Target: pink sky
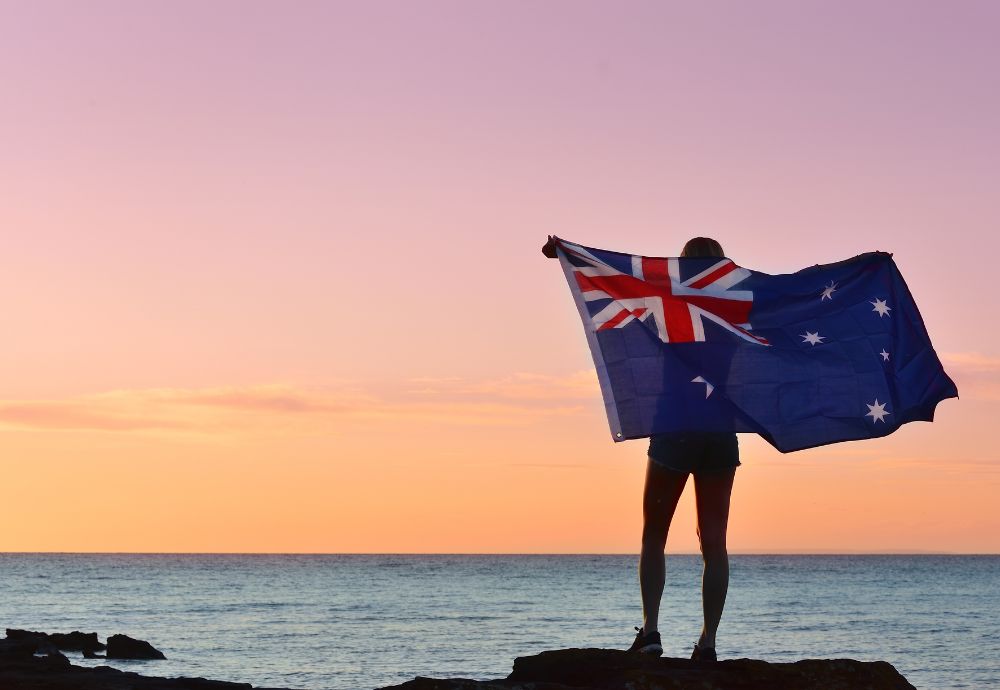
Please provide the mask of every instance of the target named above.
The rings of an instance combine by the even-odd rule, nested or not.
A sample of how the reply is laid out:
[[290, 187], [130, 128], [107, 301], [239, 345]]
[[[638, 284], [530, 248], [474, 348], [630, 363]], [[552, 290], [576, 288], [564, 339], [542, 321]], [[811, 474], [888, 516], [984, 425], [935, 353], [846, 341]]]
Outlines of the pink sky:
[[[612, 444], [579, 320], [558, 265], [538, 253], [546, 234], [619, 251], [670, 255], [692, 235], [714, 235], [739, 264], [778, 274], [876, 249], [893, 252], [962, 398], [941, 403], [937, 423], [908, 425], [889, 438], [782, 455], [748, 435], [733, 500], [730, 550], [880, 550], [1000, 551], [1000, 458], [991, 431], [1000, 410], [1000, 351], [990, 258], [1000, 251], [1000, 88], [1000, 6], [991, 2], [390, 3], [346, 2], [1, 3], [0, 8], [0, 217], [5, 357], [0, 359], [1, 506], [43, 516], [0, 538], [0, 550], [637, 552], [644, 443]], [[686, 495], [667, 549], [694, 550], [693, 501]], [[67, 531], [66, 520], [83, 515], [93, 527]]]

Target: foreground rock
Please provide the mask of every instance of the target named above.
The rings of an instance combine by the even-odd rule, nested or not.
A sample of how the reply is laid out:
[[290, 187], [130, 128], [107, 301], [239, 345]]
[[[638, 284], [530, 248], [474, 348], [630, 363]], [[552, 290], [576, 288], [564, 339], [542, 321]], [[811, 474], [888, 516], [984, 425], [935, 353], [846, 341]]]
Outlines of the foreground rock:
[[443, 680], [421, 677], [383, 690], [689, 690], [916, 690], [892, 665], [884, 661], [864, 662], [847, 659], [812, 659], [789, 663], [772, 663], [749, 659], [726, 660], [718, 662], [701, 662], [671, 658], [652, 658], [616, 650], [594, 649], [563, 649], [515, 659], [513, 672], [504, 679], [481, 681], [457, 678]]

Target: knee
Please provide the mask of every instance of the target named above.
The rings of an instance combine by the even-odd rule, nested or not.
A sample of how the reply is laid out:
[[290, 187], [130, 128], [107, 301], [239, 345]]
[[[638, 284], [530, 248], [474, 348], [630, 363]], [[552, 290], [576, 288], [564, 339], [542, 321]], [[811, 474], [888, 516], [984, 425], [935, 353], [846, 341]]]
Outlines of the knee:
[[642, 537], [642, 541], [643, 547], [649, 547], [663, 549], [666, 543], [668, 531], [668, 526], [654, 523], [646, 523], [643, 528]]
[[701, 552], [705, 561], [711, 561], [724, 560], [728, 558], [725, 533], [717, 534], [707, 534], [699, 532], [698, 534], [700, 543]]

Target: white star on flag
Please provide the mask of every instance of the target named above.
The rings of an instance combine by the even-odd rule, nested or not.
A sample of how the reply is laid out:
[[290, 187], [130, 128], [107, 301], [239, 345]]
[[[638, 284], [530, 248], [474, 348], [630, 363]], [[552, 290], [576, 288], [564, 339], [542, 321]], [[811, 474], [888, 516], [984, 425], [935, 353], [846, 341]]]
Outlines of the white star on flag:
[[886, 301], [876, 298], [874, 301], [870, 302], [874, 306], [873, 311], [878, 313], [882, 317], [888, 314], [891, 309], [892, 308], [888, 307]]
[[808, 330], [806, 334], [800, 334], [804, 341], [809, 343], [814, 346], [826, 338], [818, 334], [818, 332], [808, 332]]
[[879, 354], [882, 356], [884, 361], [889, 361], [889, 357], [890, 357], [889, 353], [887, 352], [883, 349]]
[[702, 376], [698, 376], [691, 381], [694, 383], [704, 383], [706, 386], [706, 399], [710, 396], [714, 389], [714, 386], [702, 377]]
[[884, 409], [887, 403], [879, 403], [876, 397], [873, 405], [871, 404], [866, 404], [870, 411], [864, 416], [871, 416], [874, 422], [883, 421], [884, 423], [884, 416], [892, 414]]
[[826, 286], [822, 292], [821, 301], [828, 299], [832, 299], [832, 295], [836, 288], [836, 283], [833, 281], [831, 281], [830, 285]]

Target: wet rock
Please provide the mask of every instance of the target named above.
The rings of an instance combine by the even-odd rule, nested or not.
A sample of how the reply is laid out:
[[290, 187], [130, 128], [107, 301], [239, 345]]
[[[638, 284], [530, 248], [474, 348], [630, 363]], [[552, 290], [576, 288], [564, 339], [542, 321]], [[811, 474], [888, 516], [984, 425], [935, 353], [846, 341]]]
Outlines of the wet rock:
[[111, 659], [166, 659], [165, 655], [146, 641], [135, 639], [123, 634], [116, 634], [108, 638], [106, 658]]

